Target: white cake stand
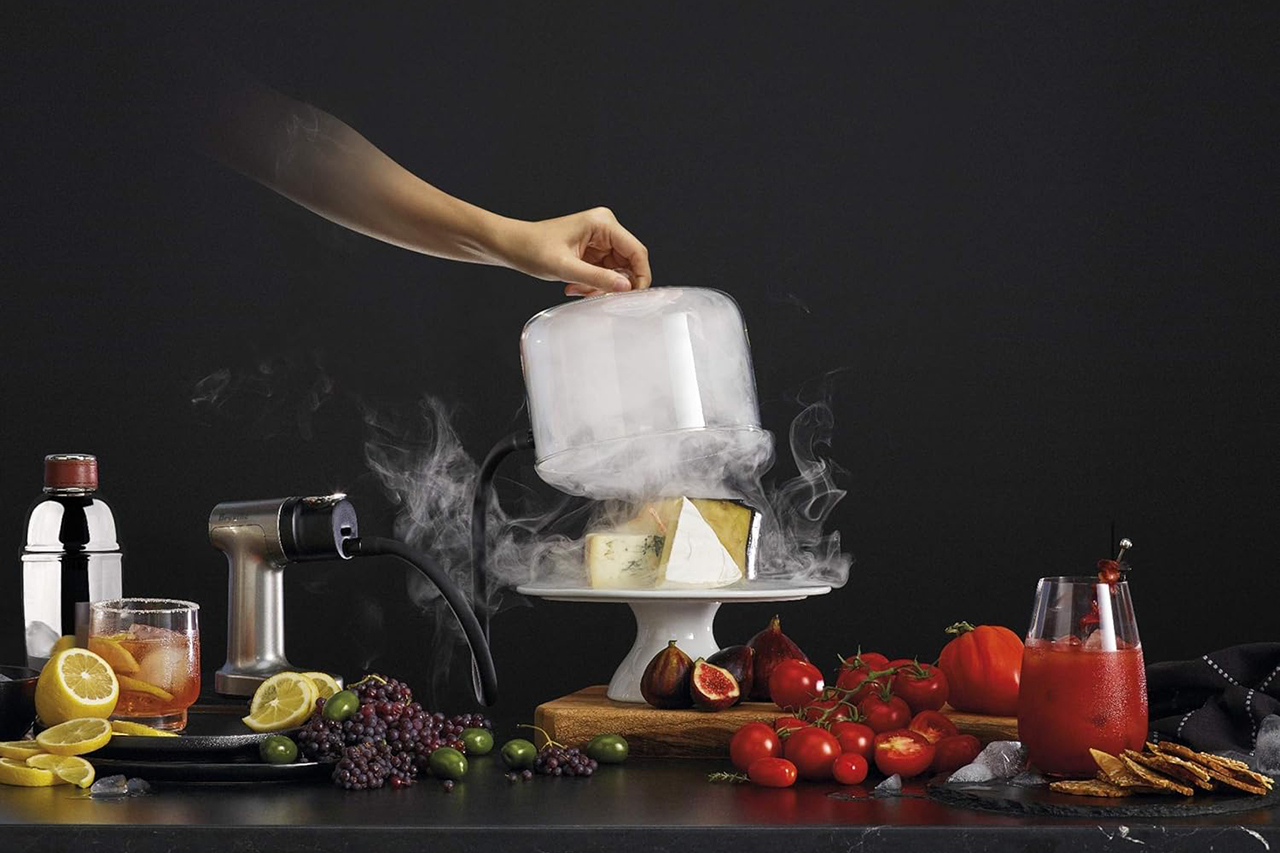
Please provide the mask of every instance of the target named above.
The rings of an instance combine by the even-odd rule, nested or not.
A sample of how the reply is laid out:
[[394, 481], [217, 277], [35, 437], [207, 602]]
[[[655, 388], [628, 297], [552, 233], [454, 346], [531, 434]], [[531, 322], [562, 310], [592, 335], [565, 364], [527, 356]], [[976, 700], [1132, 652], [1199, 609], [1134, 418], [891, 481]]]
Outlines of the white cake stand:
[[706, 657], [719, 650], [713, 631], [714, 617], [721, 604], [727, 602], [795, 601], [830, 592], [832, 587], [823, 585], [803, 586], [755, 581], [745, 585], [710, 589], [602, 589], [556, 586], [534, 583], [516, 587], [519, 593], [548, 600], [601, 603], [624, 603], [630, 606], [637, 623], [636, 639], [630, 651], [618, 667], [609, 683], [607, 697], [616, 701], [641, 703], [640, 682], [645, 668], [651, 659], [673, 639], [677, 640], [680, 648], [692, 658]]

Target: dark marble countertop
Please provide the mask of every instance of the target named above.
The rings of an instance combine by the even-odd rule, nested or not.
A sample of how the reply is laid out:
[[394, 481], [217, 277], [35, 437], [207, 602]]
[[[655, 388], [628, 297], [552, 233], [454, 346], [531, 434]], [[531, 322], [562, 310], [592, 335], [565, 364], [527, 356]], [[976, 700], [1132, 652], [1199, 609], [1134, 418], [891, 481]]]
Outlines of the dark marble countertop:
[[493, 755], [473, 760], [469, 776], [450, 793], [430, 779], [401, 791], [345, 792], [323, 782], [226, 786], [158, 786], [152, 795], [118, 800], [93, 800], [66, 786], [38, 789], [0, 787], [0, 849], [5, 853], [190, 851], [283, 853], [296, 850], [359, 850], [371, 853], [475, 851], [646, 851], [820, 851], [1115, 850], [1280, 850], [1280, 808], [1266, 808], [1238, 814], [1162, 820], [1030, 819], [949, 807], [921, 797], [853, 800], [829, 796], [832, 792], [863, 791], [813, 783], [781, 790], [706, 782], [706, 773], [726, 767], [721, 761], [634, 760], [621, 767], [605, 767], [592, 779], [540, 778], [513, 785], [504, 780], [501, 762]]

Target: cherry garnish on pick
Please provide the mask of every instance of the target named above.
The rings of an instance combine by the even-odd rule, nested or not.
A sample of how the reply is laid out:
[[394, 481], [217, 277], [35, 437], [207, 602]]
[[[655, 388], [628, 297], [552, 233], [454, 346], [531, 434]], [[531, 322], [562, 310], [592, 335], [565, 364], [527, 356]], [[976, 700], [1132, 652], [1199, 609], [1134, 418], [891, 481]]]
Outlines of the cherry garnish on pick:
[[1122, 563], [1121, 559], [1127, 550], [1134, 546], [1128, 538], [1120, 540], [1119, 551], [1115, 559], [1106, 559], [1098, 561], [1097, 565], [1098, 571], [1098, 577], [1100, 581], [1109, 584], [1114, 584], [1121, 580], [1124, 572], [1128, 570], [1128, 566]]

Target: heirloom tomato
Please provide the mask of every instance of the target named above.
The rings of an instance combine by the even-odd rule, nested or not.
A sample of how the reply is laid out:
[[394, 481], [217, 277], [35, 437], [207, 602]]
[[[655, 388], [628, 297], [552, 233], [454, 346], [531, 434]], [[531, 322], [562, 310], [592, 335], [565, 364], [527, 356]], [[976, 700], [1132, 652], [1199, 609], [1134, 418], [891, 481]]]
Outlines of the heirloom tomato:
[[997, 626], [973, 626], [966, 622], [958, 622], [946, 630], [955, 637], [941, 651], [938, 665], [946, 677], [949, 688], [949, 702], [956, 710], [1001, 716], [1016, 715], [1023, 650], [1023, 641], [1010, 629]]
[[754, 761], [760, 758], [778, 758], [783, 756], [782, 738], [768, 724], [753, 722], [745, 725], [738, 729], [731, 738], [729, 749], [731, 761], [738, 770], [746, 771]]

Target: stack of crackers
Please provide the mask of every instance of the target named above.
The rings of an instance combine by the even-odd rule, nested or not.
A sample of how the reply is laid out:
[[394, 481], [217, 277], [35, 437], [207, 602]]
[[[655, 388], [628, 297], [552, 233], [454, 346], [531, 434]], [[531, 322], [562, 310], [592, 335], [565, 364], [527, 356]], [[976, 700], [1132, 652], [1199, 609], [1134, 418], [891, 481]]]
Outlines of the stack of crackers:
[[1159, 744], [1147, 743], [1144, 753], [1126, 749], [1119, 757], [1096, 749], [1090, 751], [1099, 769], [1095, 779], [1052, 782], [1049, 787], [1054, 792], [1095, 797], [1123, 797], [1135, 794], [1167, 794], [1191, 797], [1199, 790], [1212, 791], [1224, 786], [1257, 795], [1267, 795], [1275, 782], [1272, 778], [1252, 770], [1243, 762], [1210, 753], [1197, 752], [1180, 744], [1163, 742]]

